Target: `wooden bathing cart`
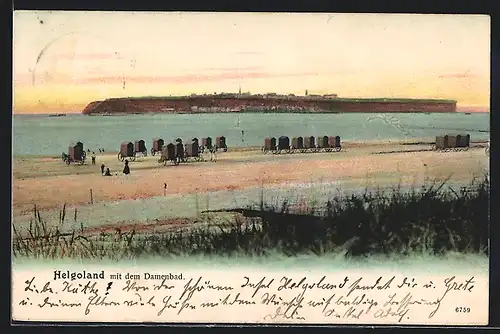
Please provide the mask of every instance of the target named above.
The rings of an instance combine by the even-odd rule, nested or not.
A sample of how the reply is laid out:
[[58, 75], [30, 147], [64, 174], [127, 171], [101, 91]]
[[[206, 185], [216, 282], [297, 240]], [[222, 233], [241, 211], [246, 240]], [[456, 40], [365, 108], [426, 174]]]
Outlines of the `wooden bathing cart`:
[[331, 151], [335, 151], [337, 152], [341, 151], [342, 147], [341, 146], [341, 140], [340, 136], [332, 136], [328, 137], [328, 144], [331, 150]]
[[151, 149], [151, 155], [154, 156], [155, 156], [156, 153], [160, 153], [162, 152], [162, 148], [164, 144], [164, 140], [160, 138], [154, 138], [153, 141], [153, 145]]
[[290, 153], [291, 153], [290, 141], [289, 137], [285, 136], [280, 136], [278, 139], [278, 143], [276, 152], [277, 154], [281, 154], [281, 152]]
[[263, 153], [265, 154], [268, 152], [270, 152], [275, 153], [277, 149], [276, 140], [276, 138], [272, 137], [266, 137], [265, 140], [264, 146], [262, 148]]
[[76, 143], [71, 143], [68, 147], [68, 154], [63, 153], [62, 155], [62, 159], [68, 166], [72, 163], [76, 163], [82, 165], [85, 163], [86, 157], [86, 153], [83, 147], [83, 143], [82, 142], [78, 142]]
[[319, 152], [319, 149], [316, 147], [315, 138], [314, 136], [306, 136], [302, 139], [304, 139], [304, 146], [305, 152]]
[[118, 160], [123, 161], [127, 159], [131, 161], [135, 161], [136, 157], [136, 153], [134, 148], [134, 144], [131, 142], [123, 142], [120, 147], [120, 150], [118, 154]]
[[305, 152], [304, 143], [303, 137], [293, 137], [292, 139], [291, 150], [293, 153], [298, 152], [304, 153]]
[[145, 143], [145, 141], [141, 139], [142, 140], [139, 140], [135, 141], [134, 146], [134, 150], [137, 157], [137, 153], [139, 153], [143, 156], [146, 157], [147, 155], [147, 149]]
[[340, 136], [328, 136], [318, 136], [317, 139], [313, 136], [299, 137], [292, 137], [291, 143], [288, 136], [280, 136], [277, 141], [276, 138], [272, 137], [265, 138], [265, 142], [262, 148], [263, 153], [271, 152], [275, 154], [288, 153], [298, 153], [333, 152], [337, 152], [341, 150], [341, 145]]
[[434, 149], [437, 151], [446, 152], [457, 151], [461, 151], [468, 150], [470, 146], [470, 134], [448, 134], [441, 136], [436, 136], [436, 139]]
[[224, 136], [218, 136], [220, 137], [216, 137], [216, 141], [215, 145], [216, 150], [220, 150], [219, 149], [223, 150], [223, 152], [227, 152], [228, 146], [227, 148], [226, 139]]
[[318, 136], [317, 139], [317, 147], [318, 151], [329, 152], [333, 151], [332, 150], [330, 146], [329, 139], [329, 137], [327, 136]]
[[200, 148], [199, 143], [197, 138], [193, 138], [191, 143], [185, 145], [185, 149], [184, 154], [185, 160], [187, 161], [192, 158], [196, 161], [204, 161], [203, 157], [202, 157]]
[[200, 151], [203, 153], [206, 149], [207, 150], [212, 152], [214, 149], [214, 147], [212, 143], [212, 138], [210, 137], [204, 137], [206, 138], [202, 138], [202, 142], [200, 147]]
[[172, 143], [168, 143], [167, 145], [163, 145], [160, 158], [159, 158], [158, 162], [160, 163], [164, 163], [165, 166], [168, 162], [174, 163], [173, 164], [178, 166], [179, 162], [176, 156], [176, 145]]

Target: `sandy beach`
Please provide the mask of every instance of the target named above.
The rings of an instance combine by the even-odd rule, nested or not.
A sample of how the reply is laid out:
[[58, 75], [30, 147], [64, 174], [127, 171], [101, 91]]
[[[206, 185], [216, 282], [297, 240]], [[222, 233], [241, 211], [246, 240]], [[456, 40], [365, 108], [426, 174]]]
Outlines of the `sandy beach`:
[[[360, 185], [369, 185], [373, 183], [394, 183], [412, 184], [421, 182], [423, 178], [434, 179], [468, 180], [475, 176], [481, 176], [488, 167], [488, 159], [481, 144], [474, 144], [468, 151], [452, 152], [435, 152], [429, 144], [417, 143], [413, 145], [401, 142], [355, 142], [344, 144], [341, 152], [332, 153], [276, 154], [263, 154], [258, 148], [218, 153], [216, 161], [210, 161], [210, 155], [205, 155], [206, 162], [193, 161], [177, 166], [158, 163], [158, 156], [141, 157], [130, 163], [131, 174], [126, 176], [121, 173], [123, 166], [115, 153], [97, 155], [96, 165], [91, 165], [90, 160], [84, 165], [67, 165], [59, 158], [47, 158], [31, 157], [13, 158], [13, 216], [24, 215], [32, 211], [34, 204], [42, 211], [60, 207], [64, 204], [81, 206], [90, 205], [90, 188], [94, 202], [116, 201], [131, 199], [143, 199], [163, 195], [203, 193], [224, 190], [238, 190], [258, 186], [269, 186], [294, 183], [345, 181]], [[101, 163], [110, 168], [113, 176], [105, 177], [100, 174]], [[165, 192], [164, 183], [168, 186]]]

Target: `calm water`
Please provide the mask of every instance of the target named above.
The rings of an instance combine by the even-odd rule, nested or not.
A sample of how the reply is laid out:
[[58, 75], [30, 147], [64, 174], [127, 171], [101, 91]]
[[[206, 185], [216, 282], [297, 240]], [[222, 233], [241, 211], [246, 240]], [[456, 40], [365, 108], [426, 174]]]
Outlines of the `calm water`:
[[420, 138], [428, 138], [447, 133], [470, 133], [472, 140], [489, 140], [490, 118], [489, 113], [479, 113], [468, 115], [457, 113], [455, 114], [318, 114], [314, 115], [298, 114], [201, 114], [194, 115], [178, 114], [112, 116], [86, 116], [79, 114], [69, 114], [65, 117], [49, 117], [45, 115], [13, 115], [13, 155], [52, 155], [57, 156], [66, 151], [69, 143], [73, 141], [83, 141], [84, 147], [95, 151], [99, 148], [103, 148], [108, 152], [118, 152], [121, 142], [145, 139], [148, 151], [152, 144], [152, 138], [159, 137], [168, 142], [180, 137], [187, 141], [194, 138], [225, 136], [228, 147], [262, 146], [265, 137], [286, 135], [290, 137], [299, 136], [339, 135], [344, 140], [374, 140]]

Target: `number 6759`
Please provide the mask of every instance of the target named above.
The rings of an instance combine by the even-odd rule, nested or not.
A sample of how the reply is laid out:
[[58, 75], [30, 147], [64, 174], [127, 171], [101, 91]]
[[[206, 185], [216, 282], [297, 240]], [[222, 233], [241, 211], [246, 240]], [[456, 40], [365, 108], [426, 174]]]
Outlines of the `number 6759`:
[[470, 313], [470, 311], [471, 311], [469, 307], [456, 307], [455, 310], [455, 312], [460, 313]]

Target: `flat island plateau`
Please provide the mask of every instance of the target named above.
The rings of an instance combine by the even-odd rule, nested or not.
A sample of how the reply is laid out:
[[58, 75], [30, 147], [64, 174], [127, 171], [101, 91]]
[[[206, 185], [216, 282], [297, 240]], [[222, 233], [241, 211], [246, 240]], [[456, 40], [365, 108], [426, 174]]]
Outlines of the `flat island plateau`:
[[189, 114], [212, 113], [305, 113], [385, 113], [389, 112], [402, 113], [451, 113], [456, 112], [456, 101], [452, 100], [436, 99], [355, 98], [340, 98], [336, 94], [324, 95], [311, 95], [297, 96], [292, 94], [286, 95], [279, 95], [274, 93], [253, 95], [248, 93], [229, 94], [221, 93], [222, 94], [199, 95], [193, 94], [186, 96], [146, 97], [111, 98], [100, 101], [94, 101], [88, 104], [81, 113], [85, 115], [119, 115], [156, 113]]

